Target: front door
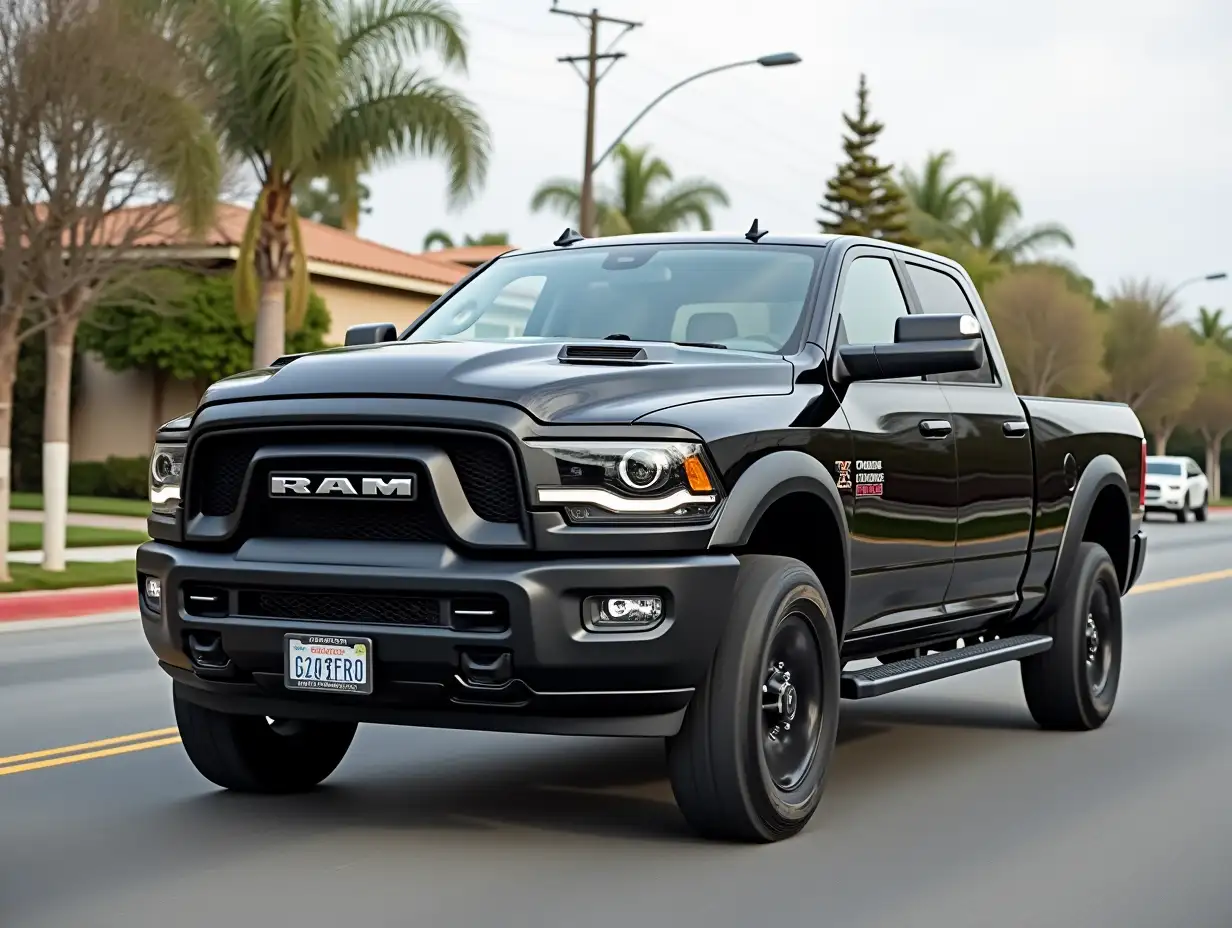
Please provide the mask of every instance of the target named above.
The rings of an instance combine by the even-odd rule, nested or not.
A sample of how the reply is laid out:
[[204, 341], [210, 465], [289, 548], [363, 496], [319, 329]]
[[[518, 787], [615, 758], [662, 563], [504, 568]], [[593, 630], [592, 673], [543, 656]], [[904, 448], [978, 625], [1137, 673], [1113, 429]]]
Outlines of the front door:
[[[1030, 539], [1034, 491], [1032, 443], [1027, 418], [1012, 384], [991, 355], [986, 341], [986, 360], [981, 370], [930, 377], [944, 392], [952, 414], [957, 453], [958, 483], [958, 510], [955, 564], [946, 599], [949, 614], [990, 611], [1018, 603], [1018, 586], [1026, 564]], [[911, 256], [902, 259], [918, 308], [925, 313], [974, 315], [978, 298], [942, 266]]]
[[[854, 460], [836, 463], [841, 489], [854, 494], [851, 535], [853, 627], [858, 635], [941, 618], [953, 566], [957, 513], [957, 471], [953, 425], [942, 386], [917, 378], [852, 383], [840, 388], [840, 401], [851, 431]], [[897, 266], [887, 251], [861, 247], [847, 252], [839, 279], [836, 305], [840, 320], [837, 336], [850, 344], [894, 342], [895, 319], [910, 312]]]

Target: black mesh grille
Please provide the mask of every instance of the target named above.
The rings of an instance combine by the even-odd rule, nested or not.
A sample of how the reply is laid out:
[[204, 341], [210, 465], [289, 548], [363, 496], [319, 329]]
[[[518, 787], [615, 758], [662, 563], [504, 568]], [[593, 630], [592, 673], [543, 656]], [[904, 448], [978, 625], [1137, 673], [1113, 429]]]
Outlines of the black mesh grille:
[[443, 624], [441, 599], [394, 593], [387, 594], [275, 591], [242, 591], [239, 595], [239, 612], [248, 616], [305, 620], [401, 625], [435, 626]]
[[[470, 505], [481, 518], [491, 522], [516, 523], [520, 516], [516, 474], [510, 448], [497, 438], [439, 433], [420, 434], [408, 432], [348, 433], [345, 441], [386, 443], [393, 441], [408, 443], [421, 442], [442, 448], [450, 457]], [[321, 435], [296, 437], [272, 432], [265, 436], [231, 435], [206, 436], [193, 451], [189, 489], [194, 510], [210, 516], [225, 516], [235, 511], [239, 503], [245, 475], [256, 451], [265, 444], [322, 443]], [[331, 510], [359, 534], [313, 534], [310, 523], [315, 524], [315, 517], [308, 514], [304, 537], [367, 538], [386, 540], [435, 540], [437, 536], [406, 539], [406, 532], [422, 534], [423, 529], [400, 527], [375, 529], [368, 523], [383, 517], [377, 513], [349, 513], [340, 508]], [[299, 524], [301, 506], [290, 504], [281, 510], [283, 516], [294, 510], [295, 524]], [[340, 441], [334, 433], [326, 441]], [[253, 499], [264, 499], [263, 494], [253, 494]], [[399, 513], [394, 519], [402, 520], [406, 513]], [[318, 515], [326, 510], [313, 506]], [[392, 518], [388, 511], [383, 518]]]
[[276, 538], [292, 538], [443, 543], [448, 540], [448, 533], [432, 500], [427, 498], [413, 504], [387, 504], [349, 500], [319, 499], [300, 500], [259, 498], [254, 494], [245, 513], [245, 530], [248, 535]]

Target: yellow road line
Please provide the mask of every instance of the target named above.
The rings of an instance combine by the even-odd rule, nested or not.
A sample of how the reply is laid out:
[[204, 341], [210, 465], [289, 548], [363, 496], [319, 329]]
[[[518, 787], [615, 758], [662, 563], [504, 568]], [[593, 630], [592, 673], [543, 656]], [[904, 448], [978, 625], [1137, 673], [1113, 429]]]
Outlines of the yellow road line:
[[1129, 595], [1159, 591], [1197, 584], [1227, 579], [1232, 579], [1232, 569], [1225, 569], [1206, 573], [1184, 576], [1171, 579], [1138, 584], [1130, 590]]
[[179, 735], [171, 737], [123, 745], [106, 749], [75, 754], [44, 760], [4, 767], [0, 767], [0, 777], [12, 774], [70, 764], [128, 753], [147, 750], [179, 743]]
[[25, 761], [29, 761], [69, 753], [78, 753], [125, 743], [165, 737], [177, 733], [176, 727], [170, 727], [103, 739], [89, 742], [4, 757], [0, 757], [0, 767]]

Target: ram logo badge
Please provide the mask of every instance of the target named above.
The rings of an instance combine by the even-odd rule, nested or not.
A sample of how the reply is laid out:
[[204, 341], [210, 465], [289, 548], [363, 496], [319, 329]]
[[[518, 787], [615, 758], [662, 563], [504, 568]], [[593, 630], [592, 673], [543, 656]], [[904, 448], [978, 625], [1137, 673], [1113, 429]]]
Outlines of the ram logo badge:
[[316, 497], [352, 499], [415, 499], [416, 492], [414, 475], [311, 473], [296, 474], [276, 473], [270, 474], [269, 493], [271, 497], [292, 498]]

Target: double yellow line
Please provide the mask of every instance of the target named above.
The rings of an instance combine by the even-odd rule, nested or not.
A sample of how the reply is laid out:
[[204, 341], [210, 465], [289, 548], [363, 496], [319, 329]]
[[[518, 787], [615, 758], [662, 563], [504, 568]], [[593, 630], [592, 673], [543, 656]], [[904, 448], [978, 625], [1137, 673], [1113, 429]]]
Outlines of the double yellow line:
[[13, 774], [70, 764], [172, 745], [180, 742], [176, 727], [172, 727], [125, 735], [57, 748], [53, 748], [0, 758], [0, 777]]
[[[49, 768], [169, 746], [181, 742], [176, 728], [170, 727], [103, 739], [64, 747], [47, 749], [0, 758], [0, 777], [8, 775]], [[1232, 578], [1232, 569], [1222, 570], [1139, 584], [1132, 589], [1129, 595], [1149, 593]]]

